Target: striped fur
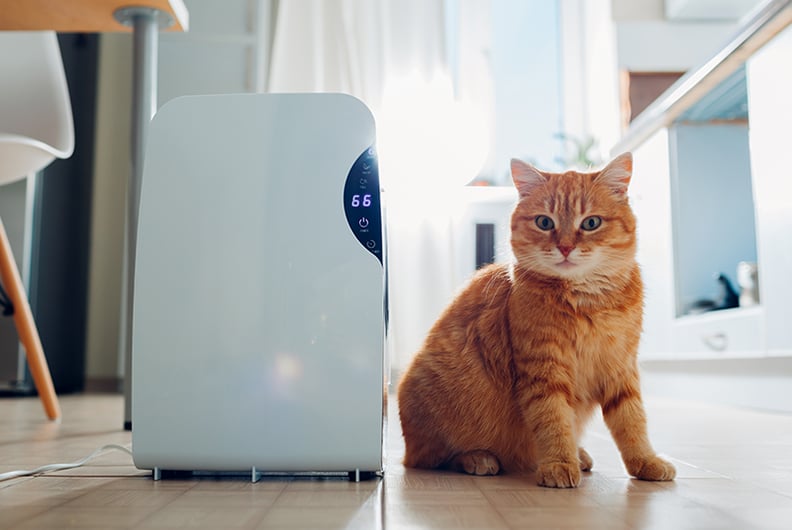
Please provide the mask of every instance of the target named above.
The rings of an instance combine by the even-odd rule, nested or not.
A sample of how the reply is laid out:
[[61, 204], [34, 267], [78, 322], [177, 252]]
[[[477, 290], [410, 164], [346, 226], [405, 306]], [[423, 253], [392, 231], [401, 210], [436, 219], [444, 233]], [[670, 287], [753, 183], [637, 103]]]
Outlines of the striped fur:
[[[593, 462], [578, 442], [592, 413], [600, 407], [630, 475], [647, 480], [672, 480], [676, 474], [672, 465], [656, 456], [649, 443], [640, 392], [636, 355], [641, 329], [643, 297], [640, 273], [635, 260], [636, 224], [625, 194], [632, 170], [632, 157], [625, 153], [597, 173], [545, 173], [519, 161], [512, 161], [512, 174], [521, 198], [512, 216], [512, 245], [517, 262], [511, 265], [491, 265], [479, 271], [436, 322], [402, 379], [399, 388], [400, 417], [406, 445], [405, 463], [407, 467], [452, 469], [473, 474], [533, 471], [540, 486], [575, 487]], [[583, 230], [582, 225], [593, 215], [602, 221], [594, 230]], [[547, 215], [555, 227], [542, 229], [538, 217]]]

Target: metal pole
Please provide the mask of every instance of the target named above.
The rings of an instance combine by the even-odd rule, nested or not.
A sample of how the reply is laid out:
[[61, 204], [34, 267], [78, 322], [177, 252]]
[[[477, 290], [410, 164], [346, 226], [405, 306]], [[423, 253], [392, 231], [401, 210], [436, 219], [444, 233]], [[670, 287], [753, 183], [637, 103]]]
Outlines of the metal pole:
[[134, 278], [140, 193], [142, 179], [144, 156], [147, 134], [150, 122], [157, 108], [157, 75], [158, 33], [160, 25], [167, 28], [173, 21], [167, 14], [156, 9], [144, 7], [131, 7], [118, 10], [114, 14], [117, 20], [133, 27], [133, 83], [132, 106], [131, 172], [128, 184], [125, 241], [125, 261], [121, 318], [120, 341], [125, 366], [124, 375], [124, 394], [125, 398], [124, 427], [127, 431], [132, 428], [131, 403], [132, 375], [132, 335], [134, 296]]

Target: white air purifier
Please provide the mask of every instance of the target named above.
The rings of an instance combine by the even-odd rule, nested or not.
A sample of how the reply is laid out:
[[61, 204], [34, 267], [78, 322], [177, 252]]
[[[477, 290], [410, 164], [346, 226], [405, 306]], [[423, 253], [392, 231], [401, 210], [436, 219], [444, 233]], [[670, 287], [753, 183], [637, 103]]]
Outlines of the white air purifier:
[[169, 102], [157, 113], [150, 127], [141, 192], [135, 277], [132, 361], [132, 448], [136, 467], [153, 470], [155, 479], [168, 471], [251, 473], [254, 480], [262, 474], [343, 473], [355, 478], [382, 471], [386, 388], [385, 337], [386, 319], [383, 221], [372, 115], [358, 99], [341, 94], [265, 95], [186, 96]]

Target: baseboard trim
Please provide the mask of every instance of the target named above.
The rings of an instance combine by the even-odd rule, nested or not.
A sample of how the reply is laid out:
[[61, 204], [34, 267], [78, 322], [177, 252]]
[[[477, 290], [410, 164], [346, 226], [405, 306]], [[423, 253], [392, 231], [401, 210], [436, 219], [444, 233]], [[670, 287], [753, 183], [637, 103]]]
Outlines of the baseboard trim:
[[641, 362], [643, 393], [648, 396], [657, 396], [733, 405], [792, 414], [792, 357], [766, 357], [758, 358], [705, 360], [662, 360]]
[[84, 392], [89, 393], [123, 393], [123, 379], [118, 377], [88, 377], [85, 379]]

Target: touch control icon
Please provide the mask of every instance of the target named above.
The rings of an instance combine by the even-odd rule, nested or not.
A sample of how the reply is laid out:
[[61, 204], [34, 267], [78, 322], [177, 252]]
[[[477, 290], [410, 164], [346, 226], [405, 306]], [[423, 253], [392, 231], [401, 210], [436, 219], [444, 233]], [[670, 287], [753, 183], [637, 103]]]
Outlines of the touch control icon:
[[376, 241], [372, 240], [370, 240], [366, 242], [366, 246], [370, 249], [372, 249], [376, 247]]
[[367, 228], [369, 225], [369, 220], [365, 217], [361, 217], [358, 223], [361, 228]]

